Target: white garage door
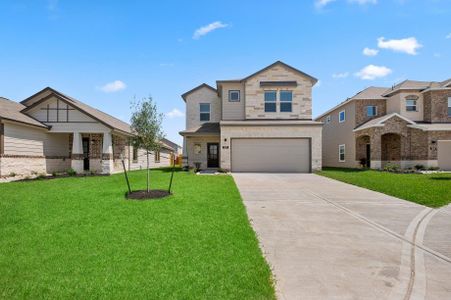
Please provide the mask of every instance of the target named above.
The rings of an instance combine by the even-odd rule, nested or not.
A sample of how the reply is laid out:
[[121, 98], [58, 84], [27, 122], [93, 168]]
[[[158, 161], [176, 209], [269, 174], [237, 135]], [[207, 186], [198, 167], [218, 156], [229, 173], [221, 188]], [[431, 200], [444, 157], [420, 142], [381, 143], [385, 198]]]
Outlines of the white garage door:
[[311, 167], [310, 148], [310, 139], [302, 138], [257, 138], [241, 139], [231, 139], [231, 167], [233, 172], [269, 172], [306, 173], [310, 172]]
[[438, 165], [440, 169], [444, 170], [451, 171], [451, 140], [439, 140], [438, 143], [438, 150], [437, 148], [438, 154]]

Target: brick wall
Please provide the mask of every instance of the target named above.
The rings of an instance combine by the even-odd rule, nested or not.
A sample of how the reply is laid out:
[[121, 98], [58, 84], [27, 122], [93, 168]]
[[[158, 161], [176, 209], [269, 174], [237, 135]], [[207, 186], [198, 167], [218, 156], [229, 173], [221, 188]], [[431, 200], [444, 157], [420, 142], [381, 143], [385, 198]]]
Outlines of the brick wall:
[[435, 123], [436, 122], [440, 123], [451, 122], [451, 118], [448, 114], [448, 97], [451, 97], [451, 90], [435, 90], [437, 91], [432, 90], [424, 93], [423, 97], [424, 101], [424, 121], [429, 122]]
[[[356, 126], [358, 126], [370, 120], [381, 116], [386, 115], [386, 100], [377, 100], [374, 99], [370, 100], [356, 100], [355, 103], [356, 107], [355, 116]], [[376, 106], [377, 108], [377, 115], [373, 117], [368, 117], [367, 114], [367, 106]]]

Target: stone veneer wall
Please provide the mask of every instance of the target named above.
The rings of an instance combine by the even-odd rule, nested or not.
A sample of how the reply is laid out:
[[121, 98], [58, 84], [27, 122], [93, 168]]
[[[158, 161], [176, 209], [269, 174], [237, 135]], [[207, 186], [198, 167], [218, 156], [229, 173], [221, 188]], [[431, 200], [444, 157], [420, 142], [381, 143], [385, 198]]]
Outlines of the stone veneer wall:
[[[201, 163], [201, 169], [207, 169], [207, 143], [218, 143], [220, 147], [220, 136], [212, 136], [187, 137], [186, 136], [187, 150], [187, 162], [189, 167], [195, 167], [194, 163], [199, 162]], [[194, 148], [195, 144], [199, 144], [201, 147], [200, 153], [196, 154]], [[219, 158], [221, 161], [221, 156]], [[220, 152], [219, 154], [221, 154], [221, 150]]]
[[[356, 127], [370, 120], [381, 116], [386, 115], [386, 100], [376, 100], [372, 99], [374, 100], [355, 100], [355, 125]], [[373, 117], [368, 117], [366, 107], [369, 106], [376, 106], [377, 108], [377, 115]]]
[[437, 123], [444, 123], [451, 122], [451, 116], [448, 116], [448, 97], [451, 97], [451, 90], [434, 90], [423, 93], [424, 109], [424, 121], [428, 122]]

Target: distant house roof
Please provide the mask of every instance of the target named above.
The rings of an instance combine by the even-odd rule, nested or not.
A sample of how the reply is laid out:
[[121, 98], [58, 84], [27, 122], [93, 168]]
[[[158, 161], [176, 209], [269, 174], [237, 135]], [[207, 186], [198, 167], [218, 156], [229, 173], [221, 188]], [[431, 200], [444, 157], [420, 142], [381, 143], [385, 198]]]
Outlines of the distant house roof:
[[180, 132], [180, 135], [184, 136], [187, 135], [219, 135], [220, 133], [220, 127], [219, 123], [203, 123], [203, 124], [197, 127], [185, 130]]
[[428, 88], [437, 88], [441, 87], [442, 83], [433, 81], [422, 81], [408, 80], [404, 80], [404, 81], [386, 90], [383, 96], [389, 96], [392, 94], [402, 90], [424, 90]]
[[7, 120], [21, 123], [34, 126], [48, 129], [48, 126], [29, 116], [21, 112], [25, 107], [25, 106], [21, 104], [11, 100], [1, 97], [0, 98], [0, 120], [3, 119]]
[[[118, 119], [106, 113], [92, 107], [76, 99], [66, 95], [50, 87], [47, 87], [30, 97], [22, 101], [21, 104], [25, 106], [22, 111], [25, 112], [29, 110], [33, 107], [46, 100], [52, 96], [54, 96], [77, 108], [81, 111], [85, 113], [89, 116], [110, 128], [115, 129], [124, 133], [132, 134], [132, 132], [129, 124]], [[31, 100], [35, 98], [46, 91], [50, 91], [50, 94], [41, 98], [36, 101]]]
[[192, 93], [202, 88], [207, 88], [217, 93], [217, 90], [211, 86], [205, 83], [203, 83], [198, 86], [188, 91], [181, 95], [181, 96], [186, 103], [186, 96], [187, 96]]
[[173, 142], [166, 138], [164, 138], [160, 141], [162, 142], [170, 147], [174, 150], [177, 150], [178, 148], [182, 148], [181, 146]]

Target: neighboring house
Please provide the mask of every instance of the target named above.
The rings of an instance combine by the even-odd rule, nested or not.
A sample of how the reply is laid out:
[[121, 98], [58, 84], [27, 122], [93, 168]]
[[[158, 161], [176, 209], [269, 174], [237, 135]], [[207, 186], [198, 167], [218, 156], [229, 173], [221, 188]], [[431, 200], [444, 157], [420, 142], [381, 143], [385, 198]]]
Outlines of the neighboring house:
[[173, 149], [175, 154], [178, 155], [182, 155], [183, 151], [183, 148], [179, 145], [171, 141], [166, 138], [164, 138], [163, 137], [162, 142], [167, 145]]
[[407, 80], [391, 88], [375, 87], [369, 87], [316, 118], [324, 124], [323, 131], [323, 165], [334, 167], [358, 167], [362, 163], [371, 168], [383, 168], [387, 162], [399, 164], [403, 169], [420, 165], [427, 167], [439, 167], [447, 170], [451, 170], [451, 79], [441, 82], [412, 81]]
[[182, 98], [186, 103], [186, 130], [179, 133], [184, 137], [184, 164], [193, 167], [198, 163], [202, 169], [218, 167], [235, 172], [308, 172], [321, 169], [321, 139], [322, 123], [312, 121], [312, 89], [317, 79], [282, 62], [278, 61], [242, 79], [232, 80], [217, 80], [215, 89], [205, 83], [183, 94]]
[[[123, 171], [121, 159], [123, 157], [129, 170], [146, 168], [146, 152], [142, 149], [137, 149], [131, 146], [132, 133], [129, 124], [91, 107], [71, 97], [65, 95], [51, 88], [46, 88], [39, 92], [19, 103], [0, 97], [0, 176], [7, 176], [14, 173], [24, 175], [43, 173], [63, 172], [71, 168], [78, 173], [86, 171], [105, 174]], [[160, 152], [152, 153], [151, 167], [169, 166], [174, 149], [162, 141], [162, 147]]]

